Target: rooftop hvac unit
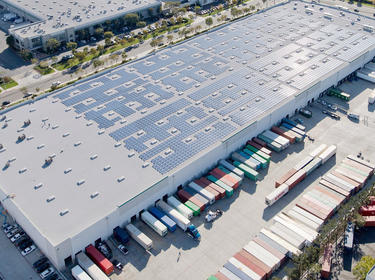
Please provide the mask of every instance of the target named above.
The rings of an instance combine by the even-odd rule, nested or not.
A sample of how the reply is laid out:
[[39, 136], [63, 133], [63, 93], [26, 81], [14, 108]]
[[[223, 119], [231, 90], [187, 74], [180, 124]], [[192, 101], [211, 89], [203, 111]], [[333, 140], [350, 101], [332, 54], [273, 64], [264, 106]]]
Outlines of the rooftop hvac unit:
[[49, 157], [45, 159], [45, 165], [50, 165], [52, 163], [53, 159], [50, 155]]
[[24, 125], [25, 127], [30, 125], [31, 123], [30, 119], [24, 121]]
[[25, 134], [21, 134], [23, 135], [18, 136], [18, 140], [19, 142], [23, 141], [26, 137], [26, 135]]

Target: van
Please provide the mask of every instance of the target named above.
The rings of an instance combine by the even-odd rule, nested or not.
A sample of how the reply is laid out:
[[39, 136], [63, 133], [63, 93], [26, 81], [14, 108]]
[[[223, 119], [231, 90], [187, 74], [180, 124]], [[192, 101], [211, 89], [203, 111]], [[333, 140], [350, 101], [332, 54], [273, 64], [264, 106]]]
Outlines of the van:
[[348, 114], [348, 118], [350, 118], [354, 120], [358, 120], [359, 122], [360, 116], [358, 114], [350, 113]]

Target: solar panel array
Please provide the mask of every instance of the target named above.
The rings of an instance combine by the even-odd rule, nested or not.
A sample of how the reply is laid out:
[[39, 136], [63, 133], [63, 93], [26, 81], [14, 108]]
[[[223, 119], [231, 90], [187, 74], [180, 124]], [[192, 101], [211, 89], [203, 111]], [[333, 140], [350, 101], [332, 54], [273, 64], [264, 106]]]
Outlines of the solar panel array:
[[[308, 7], [314, 11], [307, 14], [303, 2], [291, 2], [225, 26], [217, 30], [197, 37], [187, 42], [170, 47], [154, 54], [65, 89], [53, 96], [58, 99], [66, 106], [74, 109], [77, 114], [83, 114], [87, 120], [96, 122], [99, 129], [105, 129], [106, 133], [117, 142], [122, 141], [126, 149], [135, 152], [142, 161], [151, 163], [152, 167], [160, 173], [165, 174], [214, 144], [223, 140], [276, 106], [287, 98], [299, 93], [317, 82], [336, 69], [352, 61], [375, 45], [374, 35], [363, 30], [362, 23], [370, 24], [368, 19], [357, 20], [357, 16], [347, 13], [343, 16], [340, 11], [316, 5]], [[327, 11], [333, 15], [333, 19], [328, 19], [323, 15]]]

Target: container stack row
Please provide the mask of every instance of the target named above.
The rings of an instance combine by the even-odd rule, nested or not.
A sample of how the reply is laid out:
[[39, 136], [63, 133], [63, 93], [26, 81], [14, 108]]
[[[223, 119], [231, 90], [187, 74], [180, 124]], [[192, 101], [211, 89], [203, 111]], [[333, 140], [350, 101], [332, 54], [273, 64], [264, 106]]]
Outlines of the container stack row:
[[275, 181], [275, 185], [276, 189], [266, 196], [265, 203], [269, 206], [274, 203], [286, 194], [300, 182], [305, 179], [305, 177], [309, 175], [321, 165], [328, 161], [328, 159], [335, 155], [337, 149], [335, 145], [327, 146], [326, 144], [322, 144], [315, 149], [307, 156], [282, 176], [282, 177]]
[[359, 212], [363, 217], [365, 221], [365, 222], [364, 226], [369, 227], [374, 227], [375, 225], [375, 196], [371, 196], [370, 198], [369, 196], [369, 201], [367, 205], [362, 206], [359, 210]]

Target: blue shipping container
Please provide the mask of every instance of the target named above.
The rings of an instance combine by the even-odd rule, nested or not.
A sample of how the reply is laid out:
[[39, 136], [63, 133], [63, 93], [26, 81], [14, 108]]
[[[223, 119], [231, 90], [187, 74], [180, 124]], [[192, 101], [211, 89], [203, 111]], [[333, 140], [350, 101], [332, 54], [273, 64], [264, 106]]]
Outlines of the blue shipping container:
[[238, 151], [239, 154], [245, 158], [251, 161], [255, 164], [256, 164], [256, 168], [257, 170], [261, 167], [261, 163], [249, 155], [242, 151]]
[[148, 210], [149, 212], [159, 220], [167, 227], [170, 232], [174, 232], [176, 229], [176, 223], [172, 220], [165, 214], [160, 210], [155, 207], [150, 207]]

